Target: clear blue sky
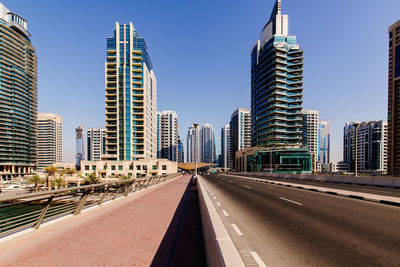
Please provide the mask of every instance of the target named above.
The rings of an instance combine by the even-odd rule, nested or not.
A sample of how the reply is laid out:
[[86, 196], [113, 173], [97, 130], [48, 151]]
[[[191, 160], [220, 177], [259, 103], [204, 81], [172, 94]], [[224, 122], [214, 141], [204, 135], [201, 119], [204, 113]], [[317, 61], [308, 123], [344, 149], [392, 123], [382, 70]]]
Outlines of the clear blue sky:
[[[39, 71], [39, 111], [57, 113], [63, 116], [64, 161], [73, 161], [75, 152], [74, 128], [82, 123], [87, 127], [104, 126], [104, 69], [106, 37], [111, 36], [116, 22], [125, 23], [132, 21], [141, 36], [145, 37], [158, 81], [158, 110], [176, 110], [179, 117], [181, 136], [186, 138], [187, 128], [193, 122], [212, 123], [218, 137], [221, 127], [229, 121], [231, 114], [237, 107], [250, 107], [250, 52], [270, 14], [275, 0], [167, 0], [138, 1], [134, 0], [84, 0], [55, 1], [35, 0], [0, 0], [8, 8], [28, 20], [28, 28], [32, 36], [32, 41], [37, 51]], [[332, 122], [332, 161], [342, 160], [343, 125], [346, 121], [387, 120], [387, 71], [388, 45], [387, 28], [400, 18], [400, 0], [350, 0], [321, 1], [309, 0], [283, 0], [283, 13], [289, 15], [290, 34], [297, 35], [298, 41], [304, 50], [304, 108], [320, 110], [320, 119]]]

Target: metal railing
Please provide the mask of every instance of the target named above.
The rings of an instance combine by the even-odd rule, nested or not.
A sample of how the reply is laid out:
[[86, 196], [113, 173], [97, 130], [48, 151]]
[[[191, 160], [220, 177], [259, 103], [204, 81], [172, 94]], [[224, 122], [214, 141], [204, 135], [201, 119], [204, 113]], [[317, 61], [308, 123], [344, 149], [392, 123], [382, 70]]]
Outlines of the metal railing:
[[87, 185], [41, 192], [29, 193], [10, 197], [0, 198], [0, 238], [13, 233], [30, 228], [38, 229], [42, 223], [70, 214], [79, 215], [83, 209], [97, 205], [99, 206], [108, 201], [113, 201], [119, 197], [126, 197], [131, 193], [141, 190], [146, 189], [150, 186], [163, 182], [181, 175], [177, 173], [166, 176], [162, 176], [143, 178], [137, 178], [97, 184]]

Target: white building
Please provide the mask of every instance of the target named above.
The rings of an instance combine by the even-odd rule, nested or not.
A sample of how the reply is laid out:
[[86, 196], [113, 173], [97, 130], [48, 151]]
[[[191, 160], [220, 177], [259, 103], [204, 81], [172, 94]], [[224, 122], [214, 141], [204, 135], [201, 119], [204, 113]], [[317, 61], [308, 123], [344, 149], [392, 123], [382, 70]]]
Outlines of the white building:
[[161, 112], [157, 112], [157, 135], [158, 133], [157, 142], [158, 146], [157, 150], [158, 158], [163, 158], [168, 159], [172, 161], [178, 161], [179, 128], [178, 125], [178, 117], [175, 111], [165, 111]]
[[103, 155], [105, 155], [105, 151], [106, 147], [105, 143], [106, 137], [106, 131], [104, 127], [100, 127], [102, 128], [91, 128], [87, 129], [87, 160], [90, 161], [100, 161]]
[[246, 108], [239, 108], [235, 110], [231, 116], [230, 125], [230, 140], [229, 145], [230, 145], [229, 149], [230, 157], [228, 167], [231, 168], [235, 168], [235, 166], [232, 166], [235, 161], [236, 153], [238, 151], [251, 146], [251, 115], [250, 111]]
[[51, 113], [39, 113], [38, 116], [38, 169], [40, 172], [44, 168], [53, 164], [54, 163], [62, 162], [62, 117], [59, 115]]
[[387, 173], [387, 122], [381, 121], [368, 121], [366, 122], [349, 122], [345, 124], [344, 131], [343, 160], [350, 164], [350, 171], [354, 173], [355, 167], [355, 125], [357, 125], [357, 166], [358, 172], [374, 172]]
[[188, 130], [187, 139], [187, 145], [186, 162], [190, 162], [189, 163], [195, 162], [195, 142], [197, 137], [197, 144], [198, 152], [197, 159], [199, 163], [201, 160], [200, 156], [201, 154], [200, 135], [200, 132], [198, 127], [197, 130], [194, 126], [190, 126]]
[[228, 168], [231, 166], [230, 157], [230, 126], [231, 125], [227, 124], [221, 128], [221, 159], [220, 166], [223, 168]]
[[326, 121], [319, 121], [318, 130], [318, 163], [325, 164], [331, 163], [330, 162], [330, 122]]
[[319, 112], [316, 110], [303, 110], [301, 111], [302, 115], [302, 144], [307, 147], [312, 155], [312, 170], [315, 171], [317, 166], [318, 154], [318, 138], [319, 116]]

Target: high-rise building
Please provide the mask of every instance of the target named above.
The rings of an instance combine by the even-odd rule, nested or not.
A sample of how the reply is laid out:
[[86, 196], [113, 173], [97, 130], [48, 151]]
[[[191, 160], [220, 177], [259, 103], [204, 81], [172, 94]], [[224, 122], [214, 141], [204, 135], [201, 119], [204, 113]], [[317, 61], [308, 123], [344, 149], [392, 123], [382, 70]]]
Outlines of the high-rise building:
[[76, 162], [76, 169], [80, 171], [81, 161], [85, 159], [84, 152], [84, 126], [82, 125], [80, 126], [79, 126], [75, 129], [76, 133], [76, 157], [75, 155]]
[[158, 157], [168, 159], [172, 161], [178, 161], [178, 150], [179, 134], [178, 119], [177, 115], [175, 111], [165, 111], [157, 113], [157, 128], [158, 126], [157, 132], [158, 134], [157, 139], [158, 149], [157, 147], [158, 153]]
[[[378, 172], [385, 173], [387, 170], [387, 123], [382, 121], [369, 121], [359, 123], [357, 127], [357, 166], [358, 172]], [[351, 172], [354, 172], [355, 168], [355, 127], [353, 122], [349, 122], [345, 124], [344, 131], [344, 137], [343, 156], [344, 162], [349, 163]]]
[[214, 163], [216, 159], [215, 142], [215, 137], [213, 128], [211, 124], [205, 123], [201, 125], [200, 132], [200, 149], [201, 147], [200, 161], [204, 163]]
[[157, 85], [152, 65], [144, 38], [139, 36], [132, 23], [120, 25], [117, 21], [113, 37], [107, 38], [107, 62], [105, 63], [106, 89], [105, 111], [106, 129], [106, 150], [107, 158], [111, 160], [134, 160], [146, 158], [157, 158], [157, 124], [156, 103]]
[[388, 91], [388, 173], [395, 175], [400, 174], [400, 20], [389, 27], [389, 46]]
[[322, 164], [326, 164], [330, 163], [330, 122], [326, 121], [319, 121], [318, 132], [318, 162]]
[[179, 163], [183, 163], [185, 161], [184, 148], [183, 142], [182, 142], [180, 138], [178, 141], [178, 161]]
[[232, 164], [231, 165], [230, 154], [230, 126], [231, 125], [227, 124], [221, 128], [221, 155], [220, 166], [223, 168], [230, 168]]
[[35, 49], [31, 43], [30, 34], [27, 29], [27, 21], [18, 15], [9, 10], [0, 3], [0, 111], [0, 178], [5, 179], [9, 179], [33, 173], [35, 170], [37, 162], [37, 111], [38, 107], [37, 82], [37, 61]]
[[199, 163], [201, 160], [200, 156], [201, 154], [200, 134], [199, 128], [196, 129], [194, 126], [190, 126], [188, 130], [187, 139], [187, 146], [186, 151], [187, 149], [186, 158], [186, 162], [192, 163], [195, 162], [195, 148], [196, 144], [195, 143], [197, 137], [197, 150], [198, 152], [197, 159]]
[[62, 117], [59, 115], [51, 113], [38, 113], [38, 145], [37, 162], [38, 170], [42, 170], [46, 167], [56, 163], [62, 162]]
[[235, 168], [234, 164], [235, 160], [236, 151], [238, 151], [244, 148], [251, 146], [251, 116], [250, 111], [246, 108], [239, 108], [231, 114], [230, 127], [230, 135], [229, 162], [231, 163], [230, 168]]
[[301, 112], [302, 116], [302, 145], [308, 148], [310, 153], [312, 154], [313, 160], [313, 169], [315, 170], [317, 165], [318, 153], [318, 140], [319, 118], [319, 112], [316, 110], [304, 110], [304, 108]]
[[100, 161], [103, 155], [105, 155], [106, 149], [106, 143], [105, 145], [106, 137], [106, 131], [104, 127], [100, 128], [91, 128], [87, 129], [87, 161]]
[[296, 36], [289, 35], [289, 30], [288, 15], [281, 15], [281, 0], [277, 0], [269, 20], [263, 29], [260, 38], [253, 47], [251, 54], [251, 93], [252, 139], [252, 146], [280, 146], [285, 145], [296, 146], [300, 146], [302, 135], [301, 129], [302, 125], [302, 119], [300, 113], [302, 108], [303, 74], [303, 51], [296, 41]]

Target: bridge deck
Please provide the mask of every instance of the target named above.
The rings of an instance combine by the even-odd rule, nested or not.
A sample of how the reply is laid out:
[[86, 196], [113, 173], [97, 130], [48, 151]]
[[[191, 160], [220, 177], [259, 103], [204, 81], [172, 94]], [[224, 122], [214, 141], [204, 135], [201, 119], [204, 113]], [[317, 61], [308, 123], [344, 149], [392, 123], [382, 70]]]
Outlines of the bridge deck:
[[205, 259], [196, 187], [191, 185], [189, 176], [183, 176], [140, 193], [99, 208], [88, 211], [80, 216], [72, 217], [0, 244], [0, 266], [31, 266], [35, 265], [48, 266], [91, 266], [95, 265], [112, 266], [139, 266], [160, 265], [205, 266]]

